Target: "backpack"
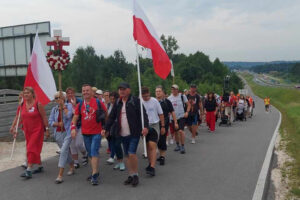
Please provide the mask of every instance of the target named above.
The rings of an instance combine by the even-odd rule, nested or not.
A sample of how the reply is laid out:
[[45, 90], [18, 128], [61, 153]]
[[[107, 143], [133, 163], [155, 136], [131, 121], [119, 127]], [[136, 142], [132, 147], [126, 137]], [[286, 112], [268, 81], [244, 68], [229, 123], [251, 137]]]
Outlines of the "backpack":
[[187, 111], [187, 107], [185, 102], [184, 104], [184, 99], [182, 94], [181, 93], [181, 98], [184, 109], [185, 113]]
[[[96, 111], [96, 122], [99, 123], [101, 122], [103, 126], [105, 123], [105, 111], [103, 110], [99, 99], [96, 99], [98, 109]], [[82, 100], [79, 105], [79, 121], [81, 121], [81, 110], [83, 102]]]

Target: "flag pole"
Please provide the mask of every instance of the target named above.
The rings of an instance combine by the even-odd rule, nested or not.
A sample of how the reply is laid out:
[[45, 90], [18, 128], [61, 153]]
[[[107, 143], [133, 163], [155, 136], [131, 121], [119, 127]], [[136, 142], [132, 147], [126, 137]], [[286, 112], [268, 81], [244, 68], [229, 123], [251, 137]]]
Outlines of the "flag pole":
[[[135, 41], [136, 45], [137, 62], [137, 66], [138, 78], [139, 91], [140, 103], [141, 115], [142, 125], [142, 129], [144, 129], [144, 119], [143, 106], [142, 102], [141, 85], [140, 69], [139, 58], [138, 49], [138, 45], [137, 41]], [[143, 142], [144, 150], [144, 154], [143, 154], [146, 159], [147, 157], [146, 140], [146, 139], [145, 135], [144, 137], [143, 135]]]
[[171, 66], [172, 66], [171, 70], [171, 74], [173, 82], [174, 85], [175, 83], [175, 74], [174, 69], [173, 62], [174, 61], [170, 60], [171, 62]]

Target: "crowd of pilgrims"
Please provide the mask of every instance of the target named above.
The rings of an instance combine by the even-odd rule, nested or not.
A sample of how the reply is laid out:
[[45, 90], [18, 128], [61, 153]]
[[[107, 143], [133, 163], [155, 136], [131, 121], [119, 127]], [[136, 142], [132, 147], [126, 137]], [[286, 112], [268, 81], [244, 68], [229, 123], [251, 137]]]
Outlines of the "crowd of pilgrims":
[[214, 134], [217, 122], [219, 126], [229, 126], [237, 120], [245, 120], [252, 117], [255, 104], [252, 97], [239, 94], [235, 95], [234, 92], [226, 93], [220, 96], [211, 92], [201, 96], [198, 92], [196, 85], [192, 84], [188, 90], [180, 91], [178, 85], [174, 84], [171, 88], [171, 93], [167, 95], [163, 87], [158, 85], [155, 89], [155, 94], [151, 94], [150, 89], [142, 86], [141, 93], [141, 99], [132, 95], [129, 83], [121, 83], [118, 87], [116, 92], [103, 91], [84, 83], [82, 87], [82, 94], [81, 98], [76, 97], [74, 88], [67, 88], [65, 92], [57, 92], [54, 97], [55, 105], [52, 109], [49, 117], [47, 117], [44, 107], [37, 101], [36, 94], [33, 88], [27, 86], [20, 94], [21, 100], [16, 115], [10, 130], [15, 138], [17, 134], [16, 127], [18, 123], [24, 133], [26, 141], [26, 162], [22, 165], [25, 170], [20, 176], [28, 181], [33, 175], [44, 172], [40, 154], [42, 150], [44, 138], [50, 138], [50, 129], [59, 149], [58, 174], [54, 182], [58, 184], [63, 182], [64, 169], [68, 166], [67, 176], [72, 176], [80, 166], [91, 165], [91, 172], [87, 179], [90, 184], [99, 185], [99, 153], [102, 139], [106, 138], [108, 146], [106, 152], [109, 156], [107, 164], [112, 165], [114, 170], [128, 171], [128, 178], [122, 183], [136, 187], [139, 183], [137, 148], [139, 144], [144, 145], [141, 141], [145, 140], [145, 149], [144, 156], [147, 155], [149, 165], [144, 169], [147, 175], [154, 177], [157, 163], [162, 166], [166, 164], [167, 152], [167, 147], [174, 146], [174, 151], [182, 154], [186, 153], [185, 140], [186, 134], [191, 134], [190, 142], [193, 146], [199, 136], [199, 126], [207, 126], [207, 131]]

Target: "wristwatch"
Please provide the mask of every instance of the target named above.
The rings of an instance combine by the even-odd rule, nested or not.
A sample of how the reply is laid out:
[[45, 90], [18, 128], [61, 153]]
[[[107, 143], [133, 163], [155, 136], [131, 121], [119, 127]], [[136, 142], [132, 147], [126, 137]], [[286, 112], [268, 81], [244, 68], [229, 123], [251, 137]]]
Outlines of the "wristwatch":
[[49, 130], [49, 127], [45, 127], [45, 130]]

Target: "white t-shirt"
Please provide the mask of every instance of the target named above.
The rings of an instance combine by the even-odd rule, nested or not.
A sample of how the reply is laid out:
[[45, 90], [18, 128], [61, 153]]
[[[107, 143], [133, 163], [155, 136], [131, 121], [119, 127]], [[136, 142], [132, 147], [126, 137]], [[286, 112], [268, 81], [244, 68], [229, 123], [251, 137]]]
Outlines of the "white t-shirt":
[[126, 102], [123, 102], [123, 104], [121, 112], [121, 126], [120, 135], [123, 137], [129, 136], [130, 135], [130, 131], [127, 117], [126, 112]]
[[[174, 95], [172, 93], [168, 98], [171, 102], [173, 106], [176, 116], [177, 119], [183, 118], [184, 116], [185, 111], [184, 110], [183, 104], [184, 103], [182, 102], [187, 103], [188, 101], [186, 96], [180, 93], [176, 96], [172, 96]], [[182, 101], [181, 94], [183, 97], [183, 102]]]
[[149, 101], [142, 101], [147, 113], [149, 121], [149, 124], [154, 124], [160, 122], [159, 115], [163, 114], [163, 112], [160, 104], [156, 98], [151, 97]]

